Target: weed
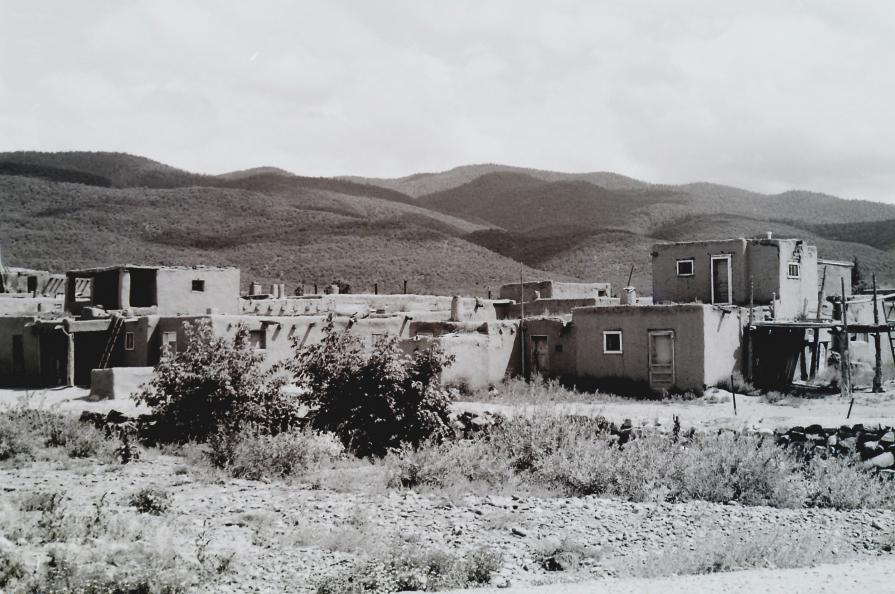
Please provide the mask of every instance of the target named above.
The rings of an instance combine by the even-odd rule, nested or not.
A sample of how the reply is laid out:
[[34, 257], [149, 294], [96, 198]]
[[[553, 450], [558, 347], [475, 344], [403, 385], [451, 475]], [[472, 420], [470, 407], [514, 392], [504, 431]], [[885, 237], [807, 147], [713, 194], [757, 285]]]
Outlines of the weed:
[[170, 507], [170, 495], [165, 491], [155, 487], [146, 487], [131, 495], [129, 499], [129, 504], [137, 509], [140, 513], [144, 513], [154, 515], [160, 515], [166, 512]]
[[539, 544], [534, 553], [535, 560], [545, 571], [576, 571], [586, 559], [594, 559], [600, 557], [600, 552], [569, 538], [565, 537], [561, 539], [550, 539]]

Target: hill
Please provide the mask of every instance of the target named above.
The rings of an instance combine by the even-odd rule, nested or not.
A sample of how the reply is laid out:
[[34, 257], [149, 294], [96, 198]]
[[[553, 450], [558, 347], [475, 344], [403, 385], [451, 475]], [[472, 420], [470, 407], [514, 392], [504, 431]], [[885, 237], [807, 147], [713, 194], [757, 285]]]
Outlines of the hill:
[[482, 176], [494, 173], [513, 173], [520, 174], [543, 181], [585, 181], [609, 189], [634, 189], [650, 185], [622, 175], [610, 172], [566, 173], [495, 164], [477, 164], [457, 167], [444, 172], [432, 173], [421, 173], [399, 178], [370, 178], [347, 176], [341, 178], [352, 181], [396, 190], [413, 197], [418, 197], [455, 188], [473, 181]]
[[[369, 290], [378, 282], [381, 292], [399, 292], [406, 278], [412, 291], [485, 295], [488, 289], [518, 278], [519, 264], [462, 238], [481, 227], [409, 204], [294, 185], [287, 189], [258, 192], [240, 188], [196, 187], [162, 189], [102, 187], [18, 176], [0, 176], [0, 229], [6, 262], [57, 271], [118, 263], [235, 265], [243, 269], [243, 281], [287, 282], [292, 290], [298, 283], [323, 285], [337, 277], [345, 279], [356, 291]], [[529, 271], [531, 276], [545, 276], [537, 271]]]

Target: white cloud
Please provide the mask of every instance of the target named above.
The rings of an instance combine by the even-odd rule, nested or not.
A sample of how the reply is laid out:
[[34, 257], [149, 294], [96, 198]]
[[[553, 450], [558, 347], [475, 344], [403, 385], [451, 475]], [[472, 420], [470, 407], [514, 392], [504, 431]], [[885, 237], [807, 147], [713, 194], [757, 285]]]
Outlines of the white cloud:
[[270, 163], [312, 176], [337, 174], [396, 175], [486, 161], [567, 170], [613, 170], [654, 181], [682, 182], [703, 179], [768, 191], [800, 187], [852, 197], [894, 201], [895, 118], [888, 115], [895, 98], [895, 4], [884, 2], [739, 3], [704, 0], [664, 3], [637, 0], [629, 2], [301, 2], [51, 2], [0, 2], [0, 150], [125, 150], [205, 173]]

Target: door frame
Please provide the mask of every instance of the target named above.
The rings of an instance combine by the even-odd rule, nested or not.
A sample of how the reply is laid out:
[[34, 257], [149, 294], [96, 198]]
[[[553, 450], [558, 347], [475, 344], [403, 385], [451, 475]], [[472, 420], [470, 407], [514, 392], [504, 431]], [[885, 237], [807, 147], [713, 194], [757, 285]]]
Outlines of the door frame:
[[[532, 373], [536, 367], [539, 373], [549, 373], [550, 362], [549, 339], [549, 335], [540, 335], [534, 334], [528, 336], [529, 342], [529, 369]], [[547, 370], [543, 369], [539, 364], [536, 364], [535, 342], [543, 342], [546, 348]]]
[[[675, 362], [676, 358], [675, 349], [675, 331], [671, 329], [663, 329], [659, 330], [648, 330], [648, 372], [649, 382], [651, 387], [670, 387], [674, 385], [676, 380]], [[659, 386], [655, 385], [653, 377], [654, 371], [653, 359], [654, 345], [654, 336], [669, 336], [671, 340], [671, 356], [670, 371], [671, 379], [669, 383], [664, 382]]]
[[[717, 255], [711, 255], [710, 268], [710, 277], [711, 299], [712, 304], [717, 304], [721, 305], [728, 304], [732, 304], [732, 261], [731, 254], [721, 254]], [[722, 260], [726, 260], [727, 266], [727, 301], [722, 303], [722, 302], [717, 301], [715, 293], [715, 271], [714, 262]]]

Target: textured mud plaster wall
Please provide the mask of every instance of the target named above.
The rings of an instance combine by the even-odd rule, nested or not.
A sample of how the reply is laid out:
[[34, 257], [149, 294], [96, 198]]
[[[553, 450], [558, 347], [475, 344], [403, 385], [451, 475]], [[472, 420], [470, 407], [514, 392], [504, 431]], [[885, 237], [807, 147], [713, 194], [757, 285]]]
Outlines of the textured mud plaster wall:
[[534, 355], [532, 337], [543, 336], [547, 338], [548, 370], [541, 369], [541, 375], [553, 378], [571, 378], [577, 374], [576, 343], [573, 332], [574, 328], [570, 322], [555, 318], [546, 318], [542, 319], [525, 319], [524, 334], [526, 346], [526, 369], [528, 374], [534, 368], [532, 359]]
[[0, 315], [16, 315], [47, 312], [62, 312], [64, 299], [52, 297], [24, 297], [0, 296]]
[[[363, 316], [369, 314], [402, 314], [419, 315], [433, 319], [449, 319], [450, 315], [452, 296], [344, 294], [332, 295], [253, 300], [241, 299], [240, 308], [242, 313], [252, 313], [264, 315], [311, 315], [333, 313], [347, 316], [354, 315]], [[492, 320], [497, 318], [493, 302], [488, 300], [472, 298], [462, 298], [461, 303], [466, 319], [477, 320]]]
[[[827, 301], [830, 296], [841, 297], [842, 280], [844, 282], [846, 297], [852, 296], [852, 270], [853, 266], [849, 263], [826, 261], [818, 259], [817, 283], [819, 288], [822, 280], [824, 281], [822, 298], [823, 308], [823, 312], [826, 317], [832, 317], [832, 305]], [[824, 270], [826, 270], [826, 275], [824, 278]]]
[[[746, 269], [747, 241], [743, 239], [721, 241], [691, 242], [676, 244], [658, 244], [652, 247], [652, 257], [653, 299], [654, 303], [669, 302], [688, 303], [696, 300], [706, 303], [711, 303], [711, 256], [727, 254], [731, 255], [731, 288], [734, 301], [748, 300], [748, 291], [745, 273]], [[693, 259], [694, 272], [692, 276], [677, 276], [677, 260]], [[770, 273], [776, 278], [776, 269]]]
[[106, 369], [95, 369], [91, 371], [90, 397], [96, 399], [126, 398], [139, 392], [144, 384], [151, 380], [155, 368], [149, 367], [115, 367]]
[[[808, 245], [803, 242], [799, 246], [797, 240], [779, 240], [778, 261], [778, 302], [776, 306], [775, 317], [783, 319], [792, 319], [802, 316], [812, 316], [816, 311], [818, 286], [817, 267], [817, 251], [815, 246]], [[799, 278], [789, 278], [789, 262], [799, 262]]]
[[[39, 337], [28, 325], [34, 321], [34, 317], [0, 317], [0, 385], [8, 386], [17, 385], [36, 385], [40, 379], [40, 346]], [[13, 377], [13, 336], [22, 336], [23, 352], [23, 366], [24, 376]]]
[[456, 361], [443, 371], [442, 380], [446, 384], [463, 386], [473, 390], [499, 383], [507, 376], [517, 373], [520, 365], [520, 352], [518, 326], [518, 322], [490, 322], [478, 325], [441, 323], [415, 323], [411, 333], [417, 338], [402, 341], [402, 348], [409, 352], [421, 348], [425, 348], [432, 342], [438, 342], [447, 355], [454, 355]]
[[[704, 310], [712, 306], [688, 305], [623, 306], [604, 308], [586, 308], [573, 310], [573, 323], [577, 346], [576, 350], [577, 372], [581, 377], [595, 379], [622, 379], [649, 382], [649, 331], [654, 330], [673, 330], [675, 334], [675, 386], [681, 389], [702, 389], [705, 377]], [[603, 331], [622, 331], [623, 349], [622, 354], [604, 354], [603, 349]]]
[[523, 310], [526, 317], [541, 316], [552, 316], [571, 315], [572, 308], [602, 305], [619, 305], [619, 298], [592, 298], [558, 299], [540, 299], [522, 304], [516, 303], [503, 305], [499, 308], [501, 317], [505, 319], [517, 319], [522, 316]]
[[[160, 268], [157, 273], [156, 281], [159, 315], [196, 315], [205, 314], [211, 307], [221, 314], [239, 314], [239, 294], [240, 272], [237, 268], [227, 269], [172, 269]], [[192, 291], [192, 280], [203, 280], [205, 284], [204, 291]]]
[[740, 310], [732, 311], [728, 309], [706, 307], [703, 312], [704, 344], [704, 376], [703, 383], [707, 386], [712, 386], [724, 381], [729, 381], [731, 375], [735, 372], [741, 372], [742, 363], [744, 359], [743, 346], [744, 328], [748, 322], [746, 313]]
[[565, 283], [548, 280], [520, 283], [512, 283], [501, 286], [499, 293], [501, 299], [532, 301], [537, 298], [548, 299], [582, 299], [603, 296], [609, 296], [611, 288], [610, 283]]

